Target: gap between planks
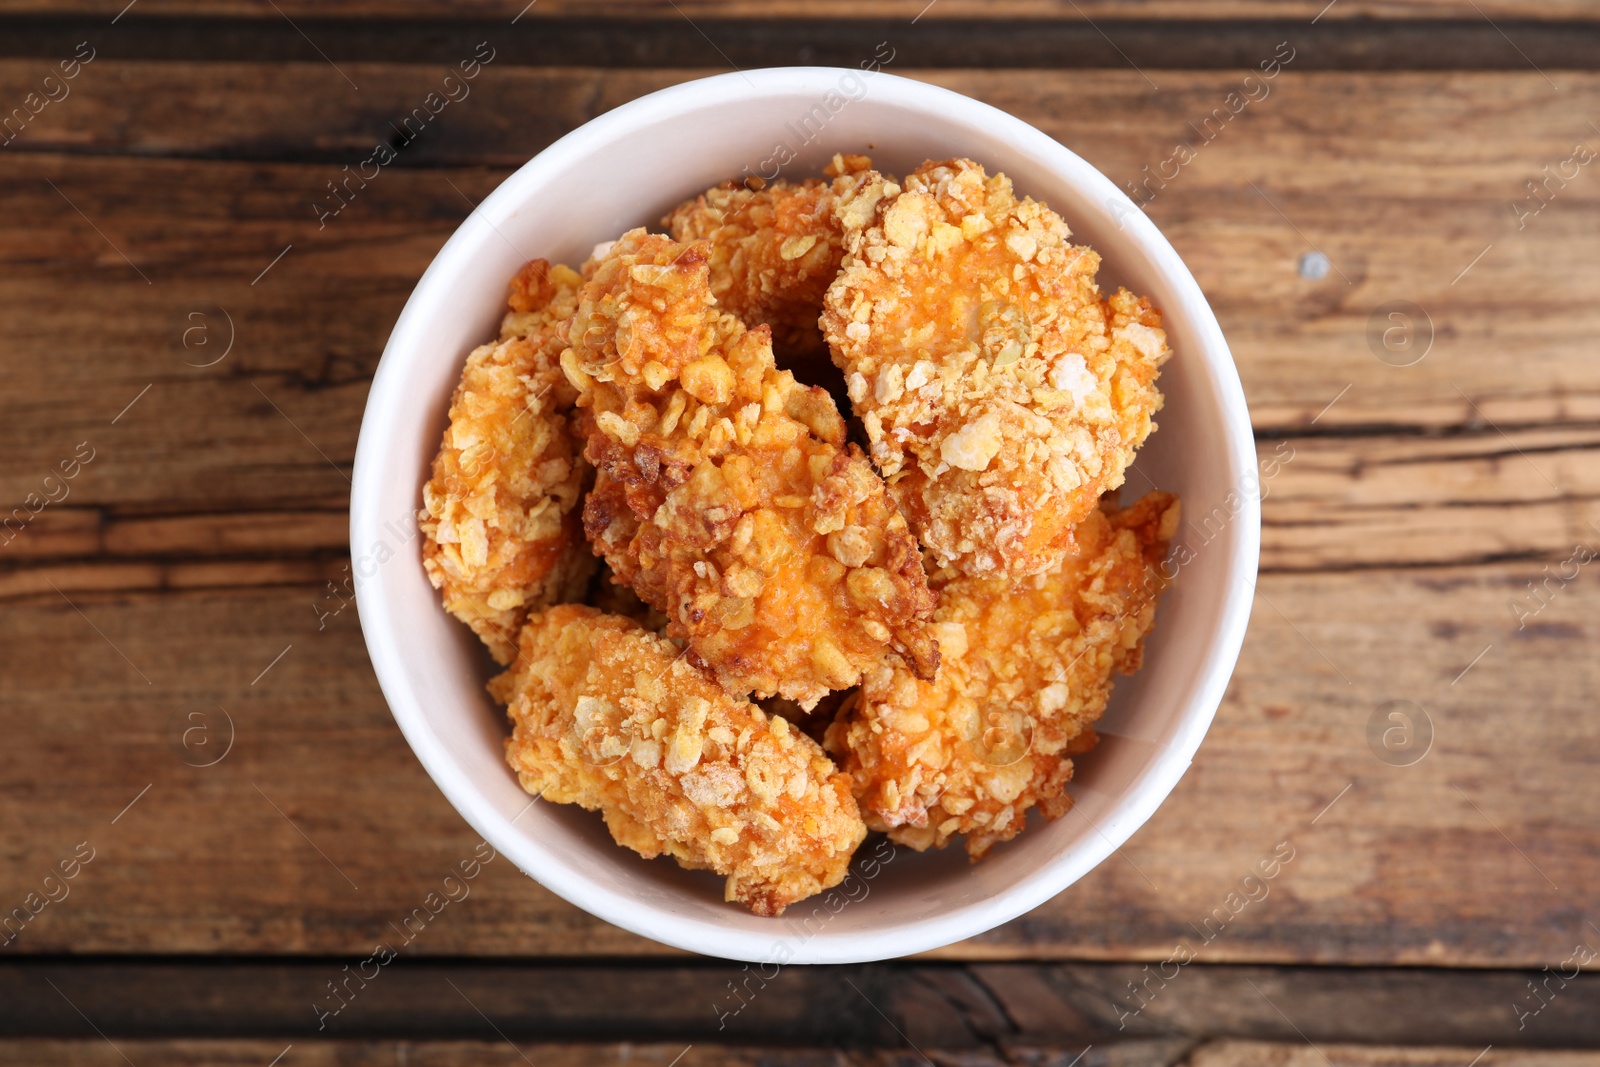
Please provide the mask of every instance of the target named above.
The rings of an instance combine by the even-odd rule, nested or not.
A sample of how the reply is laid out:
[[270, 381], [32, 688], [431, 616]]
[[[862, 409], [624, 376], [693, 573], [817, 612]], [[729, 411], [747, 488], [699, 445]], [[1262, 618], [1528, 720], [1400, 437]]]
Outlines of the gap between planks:
[[[839, 967], [762, 968], [712, 961], [528, 963], [401, 957], [364, 981], [354, 976], [357, 959], [12, 959], [0, 964], [0, 1038], [85, 1036], [84, 1017], [111, 1037], [272, 1035], [286, 1040], [485, 1037], [485, 1018], [508, 1039], [535, 1041], [725, 1042], [887, 1048], [915, 1045], [949, 1049], [1212, 1037], [1273, 1041], [1352, 1042], [1600, 1048], [1600, 975], [1589, 973], [1558, 982], [1545, 972], [1381, 968], [1188, 965], [1163, 982], [1154, 965], [1049, 963], [944, 964], [907, 962]], [[1550, 978], [1545, 996], [1535, 1001], [1527, 986]], [[345, 993], [338, 1001], [328, 991], [330, 982]], [[320, 1014], [316, 1003], [343, 1008]]]
[[162, 18], [137, 9], [112, 28], [107, 19], [86, 16], [0, 15], [0, 56], [56, 59], [71, 54], [79, 41], [92, 40], [99, 56], [152, 61], [454, 63], [482, 41], [493, 41], [500, 65], [621, 68], [682, 67], [741, 68], [796, 64], [856, 67], [879, 40], [890, 43], [900, 60], [926, 68], [1203, 70], [1250, 69], [1280, 41], [1292, 39], [1305, 48], [1296, 69], [1371, 71], [1418, 70], [1600, 70], [1600, 20], [1589, 18], [1532, 19], [1513, 15], [1493, 19], [1469, 9], [1445, 18], [1393, 18], [1380, 21], [1300, 18], [1184, 19], [1106, 18], [842, 18], [532, 17], [522, 20], [471, 18], [327, 18], [311, 12], [299, 17], [233, 18], [204, 14]]

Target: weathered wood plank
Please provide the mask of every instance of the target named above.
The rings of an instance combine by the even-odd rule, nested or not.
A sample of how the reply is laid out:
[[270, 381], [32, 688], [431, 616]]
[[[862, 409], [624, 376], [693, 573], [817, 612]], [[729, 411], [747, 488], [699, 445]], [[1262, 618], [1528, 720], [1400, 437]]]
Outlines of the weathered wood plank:
[[[830, 1048], [797, 1048], [697, 1045], [680, 1061], [684, 1067], [899, 1067], [925, 1063], [960, 1064], [966, 1067], [1010, 1067], [1015, 1064], [1139, 1067], [1347, 1067], [1459, 1067], [1480, 1050], [1448, 1046], [1432, 1047], [1300, 1044], [1209, 1040], [1189, 1050], [1185, 1042], [1116, 1042], [1075, 1061], [1083, 1047], [1010, 1047], [1003, 1052], [947, 1049], [847, 1051]], [[526, 1061], [554, 1067], [580, 1067], [610, 1063], [668, 1067], [686, 1049], [669, 1044], [563, 1045], [485, 1041], [359, 1042], [294, 1042], [291, 1063], [298, 1067], [384, 1067], [398, 1061], [418, 1067], [523, 1067]], [[122, 1040], [112, 1044], [97, 1040], [21, 1040], [0, 1042], [0, 1052], [11, 1062], [39, 1067], [124, 1067], [126, 1062], [167, 1064], [177, 1067], [208, 1065], [258, 1067], [285, 1049], [267, 1040]], [[1484, 1067], [1591, 1067], [1600, 1062], [1600, 1053], [1571, 1050], [1495, 1050], [1478, 1061]]]
[[[1491, 430], [1448, 435], [1294, 437], [1260, 442], [1258, 453], [1263, 472], [1277, 475], [1264, 481], [1262, 565], [1265, 570], [1301, 570], [1459, 563], [1520, 558], [1566, 560], [1580, 544], [1600, 555], [1600, 464], [1597, 460], [1600, 434], [1592, 428], [1513, 430], [1505, 435]], [[1203, 503], [1189, 515], [1191, 523], [1203, 523]]]
[[[193, 1039], [253, 1034], [295, 1041], [494, 1038], [488, 1019], [504, 1039], [533, 1043], [623, 1041], [650, 1044], [817, 1047], [999, 1052], [1021, 1063], [1026, 1048], [1183, 1049], [1204, 1038], [1291, 1042], [1483, 1046], [1600, 1048], [1600, 978], [1591, 973], [1560, 980], [1539, 972], [1424, 969], [1219, 967], [1196, 962], [1159, 981], [1152, 970], [1126, 964], [985, 964], [952, 966], [909, 962], [869, 966], [772, 969], [771, 973], [724, 964], [533, 963], [408, 959], [359, 975], [342, 960], [15, 960], [0, 965], [0, 988], [8, 1011], [0, 1019], [0, 1039], [77, 1037], [87, 1016], [107, 1034], [135, 1040], [177, 1035]], [[1528, 986], [1548, 979], [1539, 999]]]
[[1450, 1067], [1471, 1062], [1474, 1056], [1482, 1056], [1476, 1062], [1484, 1067], [1587, 1067], [1597, 1059], [1597, 1053], [1571, 1050], [1487, 1050], [1460, 1046], [1428, 1047], [1379, 1047], [1352, 1044], [1311, 1046], [1306, 1043], [1268, 1043], [1221, 1041], [1202, 1044], [1183, 1062], [1190, 1067], [1314, 1067], [1317, 1063], [1330, 1067]]
[[[1005, 0], [945, 0], [931, 5], [925, 0], [879, 0], [868, 8], [842, 0], [684, 0], [674, 5], [687, 18], [805, 18], [858, 19], [868, 15], [879, 18], [982, 19], [1045, 18], [1077, 21], [1091, 19], [1201, 19], [1302, 18], [1349, 19], [1415, 17], [1470, 17], [1479, 14], [1472, 4], [1456, 0], [1346, 0], [1331, 7], [1313, 0], [1225, 0], [1215, 3], [1186, 0]], [[525, 9], [521, 0], [345, 0], [317, 3], [308, 0], [289, 0], [276, 6], [294, 16], [427, 17], [449, 16], [514, 18]], [[649, 0], [543, 0], [523, 17], [603, 16], [622, 17], [661, 16], [662, 6]], [[144, 15], [221, 14], [232, 16], [272, 16], [278, 13], [267, 0], [144, 0], [139, 9]], [[1520, 5], [1508, 0], [1492, 0], [1479, 6], [1490, 16], [1514, 18], [1587, 18], [1597, 14], [1592, 0], [1544, 0]], [[122, 9], [113, 0], [0, 0], [0, 13], [103, 14], [109, 19]]]
[[[1262, 568], [1267, 572], [1482, 563], [1499, 560], [1560, 563], [1581, 544], [1600, 552], [1600, 430], [1568, 425], [1497, 432], [1488, 429], [1447, 434], [1299, 435], [1264, 439], [1257, 445], [1263, 490]], [[230, 584], [241, 587], [337, 579], [346, 574], [348, 521], [343, 510], [315, 509], [141, 515], [138, 504], [90, 507], [71, 498], [46, 508], [20, 530], [0, 530], [0, 602], [45, 591], [51, 581], [64, 590], [129, 591]], [[1207, 502], [1194, 501], [1188, 515], [1194, 539], [1205, 537]], [[125, 466], [111, 460], [106, 478], [119, 481]]]
[[866, 4], [843, 17], [806, 17], [780, 6], [775, 17], [688, 16], [663, 5], [639, 16], [610, 17], [594, 12], [551, 18], [540, 4], [519, 18], [455, 12], [449, 18], [334, 15], [324, 8], [292, 18], [279, 9], [251, 19], [210, 14], [147, 15], [142, 6], [112, 26], [104, 16], [4, 16], [0, 54], [50, 61], [78, 52], [125, 60], [237, 63], [325, 62], [338, 71], [358, 63], [454, 63], [491, 45], [501, 66], [556, 67], [749, 69], [793, 64], [855, 67], [867, 55], [903, 53], [925, 68], [1159, 71], [1251, 70], [1286, 37], [1297, 42], [1301, 70], [1593, 71], [1599, 65], [1600, 19], [1572, 15], [1544, 19], [1520, 10], [1489, 17], [1478, 10], [1413, 11], [1379, 19], [1346, 18], [1340, 3], [1325, 5], [1323, 16], [1209, 17], [1210, 7], [1198, 7], [1177, 20], [1116, 14], [1092, 18], [1080, 7], [1059, 9], [1068, 16], [947, 17], [936, 14], [949, 4], [924, 5], [928, 18]]
[[[1535, 564], [1264, 577], [1249, 641], [1217, 721], [1193, 768], [1152, 821], [1116, 857], [1034, 914], [941, 954], [953, 958], [1062, 957], [1165, 960], [1188, 938], [1202, 962], [1318, 962], [1545, 966], [1565, 959], [1575, 938], [1593, 937], [1584, 888], [1600, 876], [1594, 812], [1600, 787], [1587, 769], [1600, 754], [1600, 723], [1582, 713], [1597, 682], [1590, 656], [1600, 592], [1588, 570], [1532, 599], [1524, 583], [1543, 577]], [[0, 771], [0, 821], [9, 826], [0, 899], [21, 901], [47, 871], [86, 839], [100, 852], [64, 903], [48, 907], [11, 945], [11, 952], [367, 952], [476, 842], [406, 749], [368, 671], [353, 606], [340, 611], [322, 583], [274, 588], [104, 595], [45, 590], [0, 612], [0, 676], [14, 680], [0, 717], [9, 757]], [[471, 898], [416, 941], [417, 953], [533, 956], [656, 953], [666, 951], [578, 913], [499, 861], [487, 866]], [[1368, 746], [1368, 721], [1394, 700], [1415, 701], [1432, 717], [1433, 747], [1415, 767], [1386, 765]], [[1269, 893], [1204, 945], [1196, 933], [1262, 856], [1287, 839], [1297, 853]], [[235, 748], [213, 768], [193, 768], [221, 751], [222, 709], [233, 718]], [[148, 785], [151, 790], [114, 825], [110, 821]]]
[[[372, 1042], [295, 1042], [290, 1062], [297, 1067], [382, 1067], [398, 1061], [418, 1067], [524, 1067], [526, 1061], [554, 1067], [580, 1067], [610, 1063], [665, 1067], [686, 1050], [674, 1045], [559, 1045], [474, 1041]], [[1178, 1067], [1448, 1067], [1460, 1067], [1479, 1051], [1470, 1048], [1330, 1045], [1217, 1041], [1202, 1043], [1189, 1052], [1179, 1043], [1119, 1042], [1077, 1060], [1086, 1067]], [[978, 1050], [883, 1050], [848, 1052], [830, 1048], [723, 1047], [701, 1044], [682, 1060], [683, 1067], [899, 1067], [925, 1063], [960, 1064], [966, 1067], [1009, 1067], [1016, 1064], [1067, 1066], [1085, 1049], [1078, 1047], [1017, 1047], [1001, 1053]], [[0, 1042], [0, 1052], [11, 1062], [39, 1067], [125, 1067], [124, 1053], [133, 1063], [258, 1067], [285, 1049], [267, 1040], [122, 1040], [113, 1045], [99, 1040]], [[1590, 1051], [1496, 1050], [1477, 1061], [1484, 1067], [1595, 1067], [1600, 1055]]]
[[[1030, 118], [1116, 178], [1130, 181], [1166, 160], [1185, 136], [1203, 149], [1148, 205], [1209, 292], [1236, 351], [1258, 427], [1277, 433], [1307, 426], [1330, 427], [1507, 427], [1600, 420], [1600, 364], [1589, 358], [1583, 340], [1600, 329], [1593, 273], [1581, 269], [1600, 221], [1600, 187], [1574, 178], [1520, 233], [1510, 204], [1544, 165], [1561, 162], [1588, 132], [1572, 111], [1600, 102], [1600, 77], [1563, 73], [1559, 97], [1539, 76], [1297, 74], [1292, 70], [1208, 145], [1189, 128], [1237, 87], [1231, 74], [1165, 74], [1158, 94], [1135, 73], [941, 73], [934, 78]], [[503, 168], [594, 113], [683, 73], [563, 74], [488, 69], [474, 96], [440, 118], [437, 138], [415, 144], [417, 166], [391, 167], [321, 231], [313, 204], [338, 165], [72, 158], [46, 151], [11, 155], [0, 168], [0, 187], [16, 210], [0, 226], [0, 259], [14, 269], [0, 290], [16, 356], [0, 372], [8, 409], [0, 439], [16, 461], [7, 490], [17, 498], [79, 441], [126, 437], [111, 449], [145, 473], [94, 489], [97, 504], [149, 499], [180, 485], [184, 504], [205, 497], [337, 497], [344, 489], [360, 403], [384, 338], [411, 285], [450, 230], [503, 175]], [[109, 64], [82, 74], [79, 91], [17, 139], [39, 148], [207, 155], [273, 153], [297, 138], [348, 162], [388, 131], [388, 116], [432, 84], [431, 68], [363, 68], [359, 95], [326, 66], [153, 68]], [[1414, 367], [1391, 367], [1369, 350], [1368, 329], [1394, 299], [1421, 304], [1433, 322], [1434, 349]], [[220, 305], [234, 319], [237, 349], [211, 368], [181, 345], [191, 312]], [[183, 96], [186, 84], [214, 107], [135, 118], [121, 100]], [[1324, 278], [1304, 278], [1296, 264], [1318, 248], [1332, 261]], [[112, 320], [90, 320], [75, 311], [90, 298], [119, 308]], [[152, 382], [152, 392], [115, 428], [108, 420]], [[27, 64], [4, 64], [14, 90], [27, 84]], [[254, 287], [249, 283], [291, 243], [295, 248]], [[507, 115], [549, 114], [544, 123], [508, 123]]]
[[[48, 507], [32, 518], [22, 532], [3, 543], [4, 556], [15, 560], [153, 557], [192, 560], [197, 557], [236, 556], [252, 557], [347, 553], [349, 516], [345, 510], [244, 511], [143, 515], [136, 510], [118, 511], [64, 503]], [[5, 528], [0, 540], [14, 531]]]
[[[89, 443], [68, 496], [0, 551], [0, 672], [17, 693], [0, 711], [9, 756], [0, 775], [0, 818], [9, 828], [0, 888], [18, 902], [80, 840], [106, 844], [69, 899], [28, 926], [14, 952], [362, 952], [474, 843], [402, 744], [367, 670], [352, 607], [335, 614], [348, 470], [366, 386], [393, 317], [439, 243], [509, 166], [582, 118], [686, 73], [485, 71], [476, 96], [322, 231], [309, 200], [389, 114], [432, 83], [432, 67], [360, 68], [365, 105], [325, 65], [172, 67], [105, 61], [87, 68], [76, 94], [23, 134], [35, 150], [0, 157], [0, 314], [9, 342], [0, 369], [0, 499], [16, 507]], [[1593, 677], [1594, 582], [1587, 572], [1552, 583], [1545, 568], [1591, 538], [1600, 369], [1585, 348], [1599, 314], [1590, 259], [1598, 196], [1578, 178], [1519, 234], [1507, 199], [1582, 133], [1573, 116], [1600, 98], [1600, 78], [1565, 74], [1558, 101], [1540, 76], [1302, 75], [1290, 69], [1149, 205], [1216, 302], [1253, 401], [1264, 460], [1293, 447], [1266, 500], [1268, 569], [1261, 591], [1252, 637], [1213, 734], [1178, 792], [1124, 854], [1035, 914], [945, 955], [1166, 959], [1274, 843], [1290, 838], [1300, 851], [1273, 893], [1201, 950], [1204, 962], [1302, 961], [1542, 966], [1560, 961], [1587, 920], [1581, 888], [1596, 878]], [[1158, 94], [1136, 74], [943, 73], [936, 78], [1029, 117], [1113, 175], [1132, 179], [1236, 84], [1233, 74], [1163, 74]], [[580, 914], [498, 863], [418, 953], [577, 956], [663, 952]], [[1401, 297], [1428, 306], [1438, 333], [1435, 351], [1412, 368], [1380, 363], [1364, 340], [1374, 306]], [[1388, 766], [1367, 747], [1367, 720], [1388, 700], [1415, 700], [1432, 714], [1438, 743], [1416, 767]], [[232, 316], [237, 345], [221, 362], [182, 341], [193, 311]], [[186, 730], [223, 728], [218, 708], [234, 717], [237, 747], [214, 767]], [[139, 112], [118, 98], [161, 99], [186, 89], [206, 107]], [[1295, 268], [1314, 243], [1337, 268], [1314, 280]], [[299, 137], [332, 158], [280, 162]], [[32, 65], [4, 63], [10, 89], [27, 86]]]
[[[590, 1067], [599, 1063], [649, 1067], [775, 1067], [905, 1067], [926, 1062], [983, 1067], [1002, 1067], [1018, 1061], [991, 1052], [929, 1048], [923, 1053], [907, 1050], [846, 1051], [831, 1047], [799, 1048], [751, 1046], [729, 1047], [704, 1044], [687, 1049], [683, 1044], [516, 1044], [492, 1039], [472, 1041], [297, 1041], [282, 1062], [287, 1067], [387, 1067], [397, 1062], [416, 1067], [525, 1067], [529, 1062], [545, 1067]], [[164, 1063], [173, 1067], [261, 1067], [286, 1048], [267, 1040], [119, 1040], [114, 1044], [96, 1039], [69, 1041], [0, 1041], [0, 1057], [28, 1067], [124, 1067], [128, 1064]], [[1128, 1043], [1116, 1048], [1118, 1067], [1171, 1067], [1181, 1060], [1183, 1050], [1172, 1043]], [[1067, 1064], [1082, 1048], [1019, 1050], [1029, 1064]], [[1570, 1057], [1545, 1061], [1562, 1067], [1589, 1067], [1592, 1059]], [[1534, 1064], [1532, 1059], [1504, 1058], [1493, 1062], [1514, 1067]], [[1085, 1058], [1083, 1067], [1095, 1067], [1109, 1061]]]

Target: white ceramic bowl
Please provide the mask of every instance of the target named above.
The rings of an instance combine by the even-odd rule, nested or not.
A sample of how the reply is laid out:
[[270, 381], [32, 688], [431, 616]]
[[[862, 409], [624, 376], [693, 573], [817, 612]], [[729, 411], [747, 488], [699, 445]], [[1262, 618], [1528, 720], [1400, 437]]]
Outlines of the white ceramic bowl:
[[[1248, 620], [1260, 545], [1256, 455], [1240, 381], [1215, 318], [1191, 274], [1152, 223], [1107, 178], [1055, 140], [1008, 114], [955, 93], [900, 77], [831, 68], [784, 68], [723, 75], [678, 85], [616, 108], [561, 139], [508, 178], [458, 229], [424, 274], [392, 333], [370, 391], [355, 462], [351, 532], [360, 618], [377, 676], [398, 724], [427, 771], [467, 821], [512, 862], [561, 897], [622, 928], [694, 952], [754, 962], [860, 962], [917, 953], [982, 933], [1045, 902], [1095, 867], [1149, 818], [1186, 770], [1224, 693]], [[816, 175], [834, 151], [869, 151], [878, 167], [900, 174], [929, 159], [969, 156], [1063, 214], [1076, 236], [1103, 254], [1102, 285], [1125, 284], [1160, 307], [1174, 355], [1160, 378], [1167, 402], [1124, 490], [1132, 497], [1153, 486], [1181, 493], [1187, 518], [1177, 581], [1163, 599], [1141, 673], [1119, 682], [1095, 751], [1078, 761], [1074, 811], [1053, 824], [1035, 818], [1021, 836], [971, 867], [959, 847], [925, 855], [883, 848], [836, 893], [796, 905], [781, 919], [761, 919], [721, 900], [720, 878], [645, 859], [612, 844], [597, 814], [529, 800], [504, 762], [505, 715], [483, 692], [493, 666], [468, 630], [445, 613], [421, 566], [415, 512], [464, 356], [496, 333], [511, 275], [530, 257], [579, 264], [596, 243], [658, 220], [672, 205], [730, 176], [782, 167], [786, 175]], [[856, 861], [875, 854], [871, 839]]]

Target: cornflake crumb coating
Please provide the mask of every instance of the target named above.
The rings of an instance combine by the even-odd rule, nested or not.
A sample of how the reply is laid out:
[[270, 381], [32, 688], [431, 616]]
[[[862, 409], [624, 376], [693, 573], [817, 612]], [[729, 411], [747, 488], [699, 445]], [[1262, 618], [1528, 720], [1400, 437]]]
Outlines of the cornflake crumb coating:
[[900, 186], [885, 178], [859, 180], [837, 209], [845, 234], [844, 268], [826, 295], [822, 326], [870, 442], [871, 455], [934, 562], [976, 576], [1020, 577], [1049, 569], [1070, 549], [1072, 527], [1094, 511], [1100, 495], [1119, 486], [1162, 401], [1154, 381], [1169, 353], [1159, 314], [1147, 301], [1122, 290], [1103, 300], [1095, 281], [1100, 257], [1089, 248], [1072, 246], [1064, 219], [1037, 201], [1016, 198], [1008, 178], [959, 159], [922, 165]]
[[617, 241], [585, 281], [562, 360], [588, 431], [586, 455], [599, 472], [585, 511], [587, 533], [615, 573], [669, 619], [668, 635], [687, 640], [693, 657], [735, 694], [782, 695], [810, 708], [830, 690], [847, 688], [893, 652], [918, 676], [932, 677], [938, 655], [927, 624], [934, 608], [916, 542], [879, 476], [858, 448], [844, 443], [844, 422], [826, 390], [804, 387], [774, 365], [767, 327], [749, 328], [716, 307], [708, 283], [706, 242], [682, 244], [637, 229]]
[[845, 777], [812, 739], [747, 702], [729, 696], [714, 681], [683, 660], [676, 646], [626, 619], [579, 605], [563, 605], [534, 616], [523, 631], [516, 666], [490, 682], [491, 693], [507, 706], [514, 730], [506, 745], [507, 759], [529, 794], [600, 811], [616, 842], [648, 858], [667, 853], [688, 869], [709, 869], [726, 878], [725, 899], [742, 903], [761, 916], [780, 915], [786, 906], [841, 882], [852, 854], [867, 833]]
[[419, 516], [426, 572], [449, 612], [468, 624], [502, 665], [515, 655], [516, 634], [530, 611], [582, 596], [595, 564], [583, 541], [577, 505], [588, 468], [568, 432], [568, 416], [577, 397], [559, 367], [565, 322], [575, 308], [580, 276], [570, 269], [536, 259], [516, 276], [500, 341], [477, 348], [469, 356], [449, 409], [449, 422], [423, 494], [424, 507]]
[[1106, 709], [1114, 671], [1137, 671], [1165, 579], [1161, 568], [1180, 517], [1178, 502], [1168, 493], [1152, 492], [1125, 510], [1092, 512], [1077, 529], [1075, 551], [1044, 574], [1018, 579], [955, 577], [942, 585], [935, 627], [943, 654], [937, 679], [930, 683], [888, 665], [868, 675], [859, 699], [827, 733], [828, 748], [852, 777], [867, 825], [912, 848], [942, 847], [961, 833], [973, 861], [1022, 830], [1028, 809], [1036, 805], [1051, 820], [1071, 809], [1072, 756], [1090, 750], [1097, 739], [1092, 725]]
[[753, 188], [735, 178], [679, 205], [661, 221], [673, 238], [681, 242], [704, 239], [710, 243], [709, 280], [719, 307], [751, 326], [765, 324], [772, 328], [772, 342], [779, 361], [802, 360], [819, 355], [826, 359], [827, 348], [818, 325], [824, 294], [839, 270], [843, 252], [843, 230], [835, 211], [840, 196], [848, 193], [872, 165], [868, 156], [836, 155], [825, 171], [831, 182], [810, 178], [801, 182], [773, 181]]

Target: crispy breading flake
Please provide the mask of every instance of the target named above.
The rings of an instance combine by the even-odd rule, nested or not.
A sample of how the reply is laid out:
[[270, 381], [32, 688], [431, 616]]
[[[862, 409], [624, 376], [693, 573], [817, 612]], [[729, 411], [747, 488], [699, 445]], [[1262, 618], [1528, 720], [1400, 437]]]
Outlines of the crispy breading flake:
[[534, 616], [522, 632], [516, 665], [490, 683], [492, 695], [507, 705], [514, 731], [506, 743], [507, 758], [526, 791], [550, 801], [599, 810], [616, 841], [644, 856], [671, 855], [685, 868], [709, 869], [726, 878], [725, 896], [761, 915], [780, 915], [786, 906], [839, 883], [866, 831], [845, 777], [811, 738], [729, 694], [685, 660], [674, 645], [628, 619], [569, 604]]
[[1169, 353], [1158, 312], [1123, 289], [1103, 300], [1095, 281], [1100, 259], [1092, 249], [1072, 245], [1063, 218], [1035, 200], [1015, 198], [1009, 178], [962, 159], [922, 165], [899, 185], [881, 177], [861, 177], [837, 203], [847, 251], [840, 274], [828, 290], [821, 324], [870, 441], [872, 459], [890, 483], [903, 512], [936, 564], [977, 576], [1022, 576], [1048, 570], [1069, 550], [1072, 527], [1093, 511], [1101, 494], [1119, 486], [1162, 401], [1153, 382]]
[[818, 324], [824, 293], [838, 272], [843, 252], [843, 229], [835, 213], [839, 197], [853, 189], [861, 174], [870, 171], [870, 158], [856, 155], [836, 155], [828, 170], [831, 182], [812, 178], [796, 183], [777, 179], [754, 190], [743, 181], [731, 180], [679, 205], [661, 221], [676, 241], [707, 240], [710, 250], [708, 281], [719, 306], [750, 326], [771, 326], [773, 348], [782, 367], [828, 354]]
[[827, 733], [828, 746], [852, 778], [868, 825], [917, 850], [943, 846], [962, 833], [973, 861], [1021, 830], [1032, 806], [1054, 819], [1071, 808], [1072, 757], [1095, 745], [1094, 723], [1106, 709], [1114, 672], [1132, 673], [1140, 665], [1143, 638], [1153, 624], [1157, 599], [1166, 584], [1162, 563], [1178, 522], [1178, 503], [1169, 493], [1152, 492], [1124, 511], [1094, 511], [1077, 529], [1075, 551], [1044, 574], [1017, 579], [955, 577], [941, 585], [935, 627], [942, 653], [938, 677], [929, 683], [889, 664], [869, 674], [854, 705]]
[[1032, 808], [1053, 820], [1070, 810], [1074, 757], [1092, 750], [1116, 673], [1136, 671], [1168, 576], [1163, 562], [1180, 517], [1176, 497], [1157, 491], [1120, 511], [1102, 495], [1119, 487], [1162, 402], [1155, 378], [1170, 353], [1158, 311], [1125, 290], [1101, 294], [1096, 252], [1072, 244], [1065, 220], [968, 159], [925, 163], [901, 182], [873, 170], [867, 156], [836, 155], [822, 179], [727, 182], [677, 206], [662, 220], [671, 237], [637, 229], [597, 245], [580, 272], [535, 259], [514, 277], [498, 340], [468, 355], [419, 515], [427, 577], [506, 669], [487, 686], [512, 721], [505, 758], [528, 793], [598, 812], [619, 845], [723, 876], [725, 898], [766, 917], [839, 884], [869, 828], [917, 851], [963, 841], [973, 863], [1021, 831]]
[[559, 355], [565, 344], [564, 322], [574, 310], [580, 277], [568, 268], [538, 260], [527, 265], [515, 280], [501, 340], [471, 352], [449, 409], [450, 422], [425, 487], [419, 520], [424, 537], [424, 564], [431, 583], [442, 591], [445, 608], [473, 628], [500, 663], [510, 662], [518, 631], [529, 612], [582, 595], [593, 569], [575, 510], [588, 468], [569, 435], [567, 423], [576, 395], [559, 368]]
[[782, 695], [810, 707], [828, 691], [850, 687], [891, 651], [922, 676], [931, 676], [938, 655], [925, 623], [933, 608], [917, 545], [881, 479], [856, 447], [844, 444], [844, 422], [825, 390], [804, 387], [774, 365], [766, 327], [749, 328], [716, 308], [710, 295], [704, 242], [683, 244], [635, 230], [618, 240], [584, 285], [563, 358], [589, 434], [586, 455], [600, 471], [585, 514], [589, 536], [617, 574], [670, 620], [668, 634], [688, 640], [692, 655], [736, 694]]

